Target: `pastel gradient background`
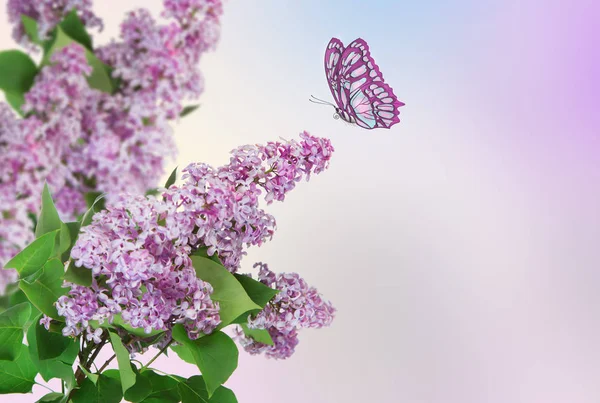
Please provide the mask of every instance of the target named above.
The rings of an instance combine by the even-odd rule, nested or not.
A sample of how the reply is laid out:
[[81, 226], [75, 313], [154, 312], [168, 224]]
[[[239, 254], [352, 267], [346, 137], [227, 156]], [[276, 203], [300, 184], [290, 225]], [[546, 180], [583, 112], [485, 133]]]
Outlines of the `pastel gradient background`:
[[[180, 156], [173, 166], [201, 160], [215, 165], [227, 162], [229, 150], [238, 145], [296, 136], [302, 129], [331, 138], [337, 149], [329, 171], [298, 187], [283, 204], [274, 204], [269, 210], [277, 217], [279, 230], [272, 242], [249, 252], [244, 268], [256, 261], [267, 261], [275, 271], [298, 271], [335, 303], [339, 313], [331, 329], [303, 332], [295, 357], [281, 363], [240, 353], [240, 367], [228, 383], [242, 403], [372, 402], [443, 403], [594, 403], [600, 402], [600, 247], [599, 35], [600, 5], [593, 1], [517, 0], [489, 1], [293, 1], [228, 1], [219, 49], [201, 62], [207, 83], [201, 109], [176, 127]], [[386, 79], [406, 106], [402, 110], [402, 122], [391, 130], [365, 131], [332, 119], [333, 109], [308, 103], [309, 94], [330, 99], [322, 64], [325, 45], [333, 35], [347, 43], [359, 36], [367, 40]], [[107, 22], [102, 38], [115, 36], [124, 11], [140, 5], [159, 11], [160, 0], [97, 1], [96, 10]], [[172, 358], [161, 363], [178, 374], [192, 375], [195, 369]], [[0, 11], [0, 48], [12, 47], [4, 11]], [[0, 401], [29, 402], [33, 397], [5, 396]], [[37, 386], [35, 396], [45, 393]]]

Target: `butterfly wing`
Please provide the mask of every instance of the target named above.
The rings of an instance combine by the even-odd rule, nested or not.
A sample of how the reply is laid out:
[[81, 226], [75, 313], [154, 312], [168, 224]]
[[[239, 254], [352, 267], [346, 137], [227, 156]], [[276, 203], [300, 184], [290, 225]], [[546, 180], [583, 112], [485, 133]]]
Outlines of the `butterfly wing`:
[[341, 108], [360, 126], [367, 129], [382, 128], [389, 128], [400, 121], [398, 107], [405, 105], [398, 100], [393, 91], [384, 81], [382, 73], [371, 56], [369, 48], [366, 42], [359, 38], [351, 43], [343, 52], [340, 59], [338, 80], [341, 91], [339, 97], [342, 102]]
[[332, 38], [326, 49], [324, 61], [325, 71], [328, 85], [338, 107], [344, 109], [348, 102], [342, 104], [341, 91], [339, 83], [339, 69], [341, 57], [344, 50], [343, 44], [338, 38]]

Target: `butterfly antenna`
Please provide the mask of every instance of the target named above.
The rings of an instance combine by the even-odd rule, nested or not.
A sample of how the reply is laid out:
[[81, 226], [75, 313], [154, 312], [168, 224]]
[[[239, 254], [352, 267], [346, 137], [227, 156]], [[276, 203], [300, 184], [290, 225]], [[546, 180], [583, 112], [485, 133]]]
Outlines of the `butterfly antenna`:
[[308, 100], [316, 104], [327, 105], [335, 107], [336, 106], [331, 103], [318, 98], [311, 95], [311, 98], [313, 98]]

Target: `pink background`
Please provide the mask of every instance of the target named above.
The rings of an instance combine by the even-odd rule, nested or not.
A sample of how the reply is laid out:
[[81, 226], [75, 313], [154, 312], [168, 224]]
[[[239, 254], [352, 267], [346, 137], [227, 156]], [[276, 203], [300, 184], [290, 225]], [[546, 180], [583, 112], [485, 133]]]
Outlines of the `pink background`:
[[[279, 230], [272, 242], [250, 252], [244, 263], [248, 271], [254, 261], [267, 261], [275, 271], [298, 271], [335, 303], [339, 314], [331, 329], [303, 332], [295, 357], [279, 363], [241, 353], [239, 369], [228, 382], [241, 403], [371, 402], [458, 403], [593, 403], [600, 402], [600, 295], [599, 291], [600, 177], [598, 25], [600, 6], [591, 0], [467, 1], [301, 1], [227, 1], [219, 50], [202, 60], [207, 85], [200, 110], [176, 127], [180, 156], [173, 166], [200, 160], [218, 165], [227, 161], [229, 150], [238, 145], [296, 136], [302, 129], [331, 138], [337, 150], [329, 171], [298, 187], [285, 202], [269, 209], [278, 219]], [[403, 122], [389, 131], [364, 131], [331, 119], [334, 110], [308, 103], [309, 94], [330, 98], [321, 64], [325, 45], [333, 35], [346, 43], [360, 36], [367, 40], [386, 79], [406, 105], [402, 110]], [[125, 10], [141, 5], [158, 12], [160, 0], [97, 1], [96, 10], [105, 20], [104, 40], [115, 35]], [[195, 368], [167, 358], [157, 367], [184, 375], [195, 374]], [[0, 48], [11, 48], [8, 25], [0, 24]], [[1, 397], [1, 401], [34, 402], [32, 395]], [[36, 397], [46, 393], [36, 386]]]

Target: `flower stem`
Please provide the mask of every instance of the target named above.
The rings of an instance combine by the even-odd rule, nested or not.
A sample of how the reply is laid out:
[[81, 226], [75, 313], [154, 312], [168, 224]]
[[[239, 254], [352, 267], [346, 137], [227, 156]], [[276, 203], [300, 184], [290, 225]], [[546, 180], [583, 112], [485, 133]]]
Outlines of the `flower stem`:
[[168, 347], [172, 344], [174, 340], [172, 338], [159, 352], [159, 353], [152, 358], [149, 362], [140, 369], [140, 372], [150, 366], [160, 355], [166, 351]]
[[116, 354], [113, 354], [102, 366], [98, 371], [98, 373], [101, 373], [109, 364], [116, 356]]

